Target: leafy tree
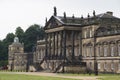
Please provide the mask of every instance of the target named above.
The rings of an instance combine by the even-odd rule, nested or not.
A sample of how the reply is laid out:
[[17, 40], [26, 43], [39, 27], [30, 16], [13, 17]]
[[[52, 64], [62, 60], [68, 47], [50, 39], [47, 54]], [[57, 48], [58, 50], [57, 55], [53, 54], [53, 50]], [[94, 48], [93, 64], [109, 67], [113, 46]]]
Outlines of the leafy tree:
[[43, 39], [44, 37], [44, 32], [43, 28], [40, 28], [42, 27], [36, 24], [32, 25], [25, 31], [24, 37], [25, 51], [30, 52], [32, 51], [32, 49], [36, 43], [38, 39]]
[[15, 35], [12, 33], [8, 33], [6, 37], [3, 41], [3, 45], [4, 47], [3, 52], [6, 57], [5, 56], [5, 60], [8, 59], [8, 46], [13, 42]]
[[6, 37], [2, 42], [0, 39], [0, 66], [2, 66], [7, 65], [8, 59], [8, 47], [11, 43], [12, 44], [13, 41], [16, 34], [16, 36], [18, 36], [20, 40], [20, 42], [24, 42], [24, 46], [26, 47], [24, 47], [26, 52], [31, 52], [37, 41], [38, 40], [43, 39], [45, 34], [44, 29], [39, 25], [35, 24], [33, 25], [32, 25], [24, 32], [22, 28], [21, 27], [17, 27], [16, 30], [15, 35], [12, 33], [8, 33], [6, 36]]
[[13, 33], [8, 33], [6, 37], [3, 41], [4, 45], [6, 46], [10, 45], [13, 41], [15, 36]]
[[8, 55], [8, 46], [12, 43], [15, 36], [13, 33], [8, 33], [6, 37], [3, 41], [0, 41], [0, 66], [7, 65]]
[[17, 27], [16, 30], [15, 35], [19, 38], [20, 42], [23, 42], [24, 38], [24, 31], [21, 27]]

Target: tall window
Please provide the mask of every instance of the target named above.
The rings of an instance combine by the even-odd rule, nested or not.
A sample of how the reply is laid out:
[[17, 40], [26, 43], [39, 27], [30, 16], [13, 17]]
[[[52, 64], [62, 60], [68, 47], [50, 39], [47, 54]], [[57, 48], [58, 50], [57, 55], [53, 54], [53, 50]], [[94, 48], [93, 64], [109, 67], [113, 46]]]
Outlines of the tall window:
[[100, 56], [100, 46], [98, 46], [97, 49], [97, 56]]
[[92, 37], [92, 29], [90, 29], [90, 37]]
[[83, 53], [84, 57], [86, 57], [86, 53], [87, 51], [85, 45], [83, 48]]
[[118, 64], [118, 70], [120, 70], [120, 61]]
[[40, 51], [38, 51], [37, 54], [38, 59], [40, 59], [39, 54], [40, 56]]
[[102, 68], [100, 67], [100, 63], [98, 63], [98, 69]]
[[92, 56], [92, 46], [90, 46], [89, 49], [89, 54], [91, 58]]
[[103, 56], [103, 49], [101, 45], [100, 48], [100, 56]]
[[114, 56], [114, 46], [111, 46], [111, 56]]
[[105, 62], [104, 64], [104, 68], [106, 71], [107, 68], [107, 64]]
[[111, 63], [111, 70], [114, 70], [114, 63]]
[[84, 38], [88, 37], [87, 36], [87, 34], [85, 30], [84, 32]]
[[86, 55], [88, 58], [89, 54], [89, 47], [87, 45], [86, 50]]
[[120, 45], [118, 45], [118, 53], [120, 57]]
[[104, 56], [107, 56], [108, 47], [106, 46], [104, 46]]
[[89, 38], [90, 36], [90, 29], [87, 29], [86, 37]]

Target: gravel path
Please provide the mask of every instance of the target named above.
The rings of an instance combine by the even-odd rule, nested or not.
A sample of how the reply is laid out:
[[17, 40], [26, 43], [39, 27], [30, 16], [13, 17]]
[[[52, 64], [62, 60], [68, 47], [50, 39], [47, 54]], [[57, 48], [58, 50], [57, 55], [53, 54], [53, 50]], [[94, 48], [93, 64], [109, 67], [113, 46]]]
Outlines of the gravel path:
[[65, 78], [77, 79], [84, 80], [99, 80], [97, 78], [99, 77], [97, 76], [68, 76], [67, 74], [67, 76], [56, 74], [58, 73], [50, 73], [36, 72], [2, 72], [2, 73], [15, 74], [22, 74], [31, 75], [44, 76], [56, 77]]

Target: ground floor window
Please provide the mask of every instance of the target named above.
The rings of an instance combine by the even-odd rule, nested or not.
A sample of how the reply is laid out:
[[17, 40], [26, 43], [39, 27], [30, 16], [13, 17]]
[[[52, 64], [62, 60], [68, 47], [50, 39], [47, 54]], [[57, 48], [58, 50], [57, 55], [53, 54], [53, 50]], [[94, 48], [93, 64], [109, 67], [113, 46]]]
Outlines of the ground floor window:
[[104, 68], [106, 71], [107, 68], [107, 64], [105, 62], [104, 64]]
[[120, 63], [119, 61], [118, 68], [120, 71]]
[[100, 67], [100, 63], [98, 63], [98, 69], [102, 68]]
[[114, 70], [114, 63], [111, 63], [111, 70]]

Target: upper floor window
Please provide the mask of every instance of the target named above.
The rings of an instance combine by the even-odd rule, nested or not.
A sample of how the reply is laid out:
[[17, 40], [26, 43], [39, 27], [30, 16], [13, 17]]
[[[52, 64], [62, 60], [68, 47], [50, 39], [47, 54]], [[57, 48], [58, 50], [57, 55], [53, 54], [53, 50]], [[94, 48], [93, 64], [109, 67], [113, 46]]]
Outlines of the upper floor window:
[[87, 36], [87, 34], [85, 30], [84, 32], [84, 38], [88, 37]]
[[118, 46], [118, 53], [120, 57], [120, 43]]
[[87, 51], [85, 46], [83, 46], [83, 56], [86, 57], [86, 55]]
[[90, 29], [90, 37], [92, 37], [92, 31]]
[[89, 38], [90, 36], [90, 29], [87, 29], [86, 33], [86, 37]]
[[111, 46], [111, 56], [114, 56], [114, 46]]
[[92, 57], [92, 53], [93, 49], [92, 51], [92, 46], [89, 47], [90, 53], [89, 51], [90, 55], [89, 53], [90, 57]]
[[97, 56], [100, 56], [100, 46], [98, 46], [97, 49]]
[[108, 48], [107, 46], [104, 46], [104, 56], [107, 56]]

